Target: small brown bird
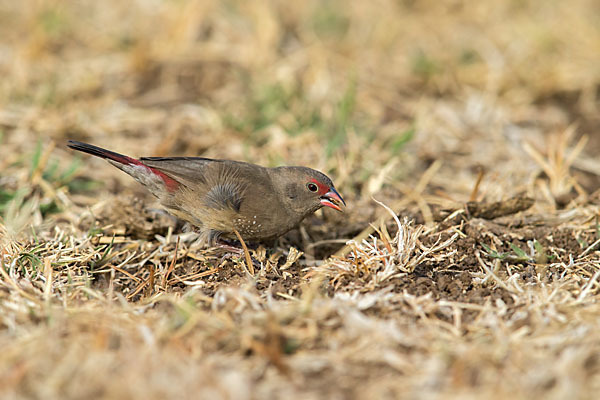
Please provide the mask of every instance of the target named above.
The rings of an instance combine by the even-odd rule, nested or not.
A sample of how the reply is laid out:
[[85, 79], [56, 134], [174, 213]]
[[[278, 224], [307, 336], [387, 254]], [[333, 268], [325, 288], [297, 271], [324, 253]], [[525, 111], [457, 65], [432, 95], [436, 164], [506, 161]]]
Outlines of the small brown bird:
[[169, 212], [197, 227], [207, 244], [213, 244], [221, 237], [235, 238], [234, 230], [238, 231], [243, 239], [253, 241], [272, 240], [284, 234], [295, 227], [307, 216], [324, 206], [340, 211], [346, 204], [328, 176], [320, 172], [306, 167], [286, 167], [268, 168], [244, 162], [196, 157], [143, 157], [139, 160], [82, 142], [70, 141], [67, 147], [103, 158], [141, 183], [154, 195]]

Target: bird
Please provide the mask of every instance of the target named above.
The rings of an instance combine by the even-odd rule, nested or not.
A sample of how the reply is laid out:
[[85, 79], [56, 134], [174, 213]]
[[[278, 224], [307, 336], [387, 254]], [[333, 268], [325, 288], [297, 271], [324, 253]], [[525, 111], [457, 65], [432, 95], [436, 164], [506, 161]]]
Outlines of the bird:
[[169, 213], [193, 226], [200, 235], [200, 240], [208, 245], [214, 245], [223, 239], [236, 239], [236, 231], [243, 240], [254, 242], [271, 242], [298, 226], [304, 218], [323, 207], [331, 208], [342, 213], [347, 205], [329, 177], [321, 172], [304, 166], [283, 166], [271, 168], [240, 161], [199, 157], [142, 157], [138, 159], [124, 155], [93, 145], [69, 139], [67, 146], [72, 149], [102, 158], [131, 176], [149, 190]]

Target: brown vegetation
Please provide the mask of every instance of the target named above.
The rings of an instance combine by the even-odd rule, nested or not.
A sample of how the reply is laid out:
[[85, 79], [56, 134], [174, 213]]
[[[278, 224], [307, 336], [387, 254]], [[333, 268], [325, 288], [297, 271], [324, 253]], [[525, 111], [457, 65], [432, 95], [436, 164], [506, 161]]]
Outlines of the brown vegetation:
[[[600, 165], [596, 155], [600, 146], [600, 9], [596, 1], [337, 1], [77, 1], [37, 0], [29, 2], [0, 1], [0, 319], [0, 398], [208, 398], [212, 399], [315, 398], [594, 398], [600, 387], [600, 226]], [[272, 247], [250, 246], [253, 269], [245, 257], [216, 248], [205, 249], [171, 217], [162, 213], [141, 186], [103, 161], [77, 155], [64, 147], [67, 139], [87, 141], [134, 156], [187, 155], [236, 159], [268, 165], [305, 165], [327, 172], [349, 204], [346, 215], [323, 209]]]

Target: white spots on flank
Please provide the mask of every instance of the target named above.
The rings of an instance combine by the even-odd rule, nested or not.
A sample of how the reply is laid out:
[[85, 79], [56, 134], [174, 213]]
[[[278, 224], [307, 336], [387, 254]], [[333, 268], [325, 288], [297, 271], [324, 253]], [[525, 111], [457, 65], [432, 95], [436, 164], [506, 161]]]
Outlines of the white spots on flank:
[[247, 217], [239, 215], [233, 219], [236, 227], [242, 235], [249, 235], [253, 236], [260, 233], [262, 228], [262, 223], [258, 223], [258, 215], [250, 216]]

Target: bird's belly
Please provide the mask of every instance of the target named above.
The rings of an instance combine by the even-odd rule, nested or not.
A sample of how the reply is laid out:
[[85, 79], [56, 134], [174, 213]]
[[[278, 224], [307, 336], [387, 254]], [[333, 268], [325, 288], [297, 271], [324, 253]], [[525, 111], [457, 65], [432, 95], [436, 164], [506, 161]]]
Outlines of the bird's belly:
[[234, 230], [237, 230], [244, 240], [269, 240], [281, 236], [297, 225], [297, 222], [287, 218], [281, 218], [275, 219], [263, 214], [251, 212], [240, 213], [229, 208], [223, 209], [214, 209], [207, 207], [203, 207], [191, 210], [182, 210], [171, 207], [170, 212], [178, 217], [183, 219], [198, 227], [201, 232], [214, 232], [219, 236], [237, 239]]
[[237, 230], [244, 239], [259, 239], [276, 235], [277, 232], [274, 232], [272, 224], [259, 218], [255, 215], [247, 217], [247, 216], [238, 215], [234, 218], [233, 223], [234, 228]]
[[276, 221], [272, 219], [256, 216], [252, 214], [248, 215], [238, 214], [234, 220], [234, 227], [239, 232], [243, 239], [248, 240], [268, 240], [276, 238], [286, 233], [292, 229], [297, 225], [297, 222], [290, 219], [282, 219], [280, 218]]

